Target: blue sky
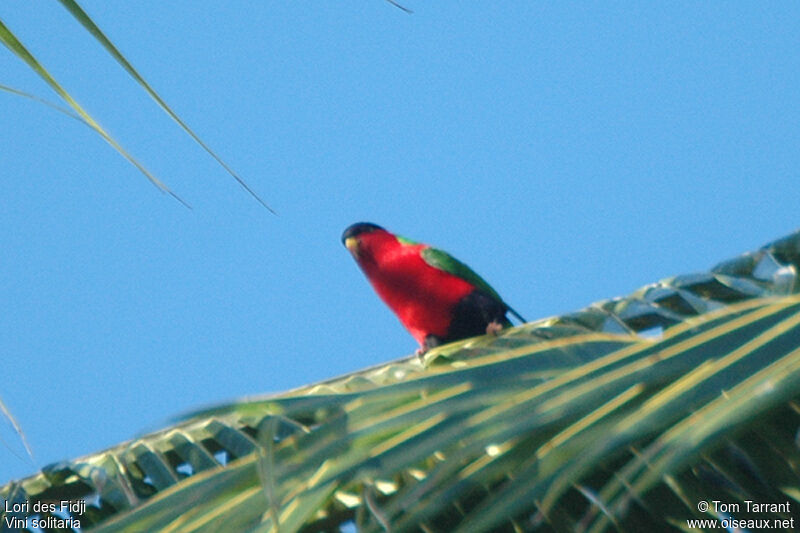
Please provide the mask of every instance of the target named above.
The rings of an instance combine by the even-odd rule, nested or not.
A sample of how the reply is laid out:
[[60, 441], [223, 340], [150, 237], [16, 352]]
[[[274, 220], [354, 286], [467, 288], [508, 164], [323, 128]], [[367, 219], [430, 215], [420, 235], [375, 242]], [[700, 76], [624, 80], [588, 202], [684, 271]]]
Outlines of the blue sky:
[[[800, 147], [800, 6], [792, 3], [667, 3], [407, 2], [411, 16], [380, 0], [337, 2], [129, 2], [81, 1], [82, 6], [164, 98], [280, 215], [274, 217], [249, 196], [169, 119], [58, 4], [17, 0], [0, 4], [0, 17], [78, 100], [141, 161], [194, 207], [191, 211], [160, 192], [88, 128], [35, 102], [0, 92], [0, 246], [0, 351], [4, 360], [0, 396], [24, 429], [36, 457], [31, 464], [8, 423], [0, 422], [0, 483], [28, 474], [48, 463], [87, 454], [166, 425], [173, 417], [192, 409], [253, 394], [281, 391], [408, 355], [416, 344], [374, 294], [339, 241], [342, 230], [355, 221], [373, 221], [408, 237], [440, 246], [472, 266], [529, 320], [567, 312], [675, 274], [704, 270], [717, 262], [782, 236], [798, 227]], [[0, 83], [56, 100], [32, 72], [3, 48], [0, 52]]]

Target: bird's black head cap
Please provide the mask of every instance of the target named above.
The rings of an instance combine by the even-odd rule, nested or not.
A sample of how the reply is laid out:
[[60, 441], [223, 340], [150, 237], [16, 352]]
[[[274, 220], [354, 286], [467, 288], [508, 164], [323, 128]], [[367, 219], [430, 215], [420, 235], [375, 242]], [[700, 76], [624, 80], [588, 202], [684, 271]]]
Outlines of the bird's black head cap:
[[344, 244], [349, 237], [356, 237], [361, 234], [384, 229], [378, 225], [366, 222], [360, 222], [351, 225], [345, 229], [341, 239]]

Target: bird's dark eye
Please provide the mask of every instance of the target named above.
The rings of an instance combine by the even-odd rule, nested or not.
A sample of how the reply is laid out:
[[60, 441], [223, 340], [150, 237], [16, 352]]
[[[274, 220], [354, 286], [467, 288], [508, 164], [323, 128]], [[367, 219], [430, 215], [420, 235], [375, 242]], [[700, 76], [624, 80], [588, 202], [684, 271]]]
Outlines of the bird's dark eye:
[[385, 229], [375, 224], [363, 222], [353, 224], [346, 228], [343, 234], [341, 239], [343, 243], [350, 237], [356, 237], [362, 234], [367, 233], [378, 230], [382, 230]]

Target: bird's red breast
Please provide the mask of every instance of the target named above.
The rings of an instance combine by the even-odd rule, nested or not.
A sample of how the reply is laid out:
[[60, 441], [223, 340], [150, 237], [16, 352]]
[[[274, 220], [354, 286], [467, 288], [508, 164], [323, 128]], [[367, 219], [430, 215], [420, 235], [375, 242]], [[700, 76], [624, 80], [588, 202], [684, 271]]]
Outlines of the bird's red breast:
[[395, 235], [381, 229], [359, 235], [358, 242], [348, 247], [378, 294], [391, 309], [419, 343], [424, 346], [425, 337], [431, 334], [444, 339], [447, 335], [455, 305], [475, 288], [472, 284], [443, 270], [435, 268], [424, 260], [420, 252], [429, 246], [422, 244], [411, 244], [400, 241]]

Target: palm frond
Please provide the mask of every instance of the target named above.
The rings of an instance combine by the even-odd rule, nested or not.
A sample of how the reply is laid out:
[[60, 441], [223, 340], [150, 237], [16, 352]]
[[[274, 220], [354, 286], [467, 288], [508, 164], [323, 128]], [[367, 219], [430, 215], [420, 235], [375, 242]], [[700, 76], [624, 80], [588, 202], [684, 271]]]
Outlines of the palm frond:
[[[160, 190], [169, 194], [187, 207], [191, 207], [159, 179], [142, 163], [132, 155], [113, 137], [98, 122], [52, 75], [23, 44], [15, 34], [0, 19], [0, 40], [11, 52], [22, 60], [70, 107], [71, 111], [56, 106], [42, 99], [19, 90], [0, 85], [0, 90], [33, 99], [51, 107], [86, 124], [98, 134], [120, 154], [132, 164]], [[164, 112], [173, 120], [229, 174], [237, 183], [270, 212], [277, 214], [252, 188], [241, 176], [237, 173], [192, 130], [172, 109], [133, 66], [75, 0], [59, 0], [67, 10], [153, 99]]]
[[265, 208], [274, 214], [276, 213], [250, 186], [183, 121], [140, 74], [75, 0], [58, 0], [70, 13], [103, 47], [148, 94], [169, 117], [174, 121], [199, 145], [224, 168], [227, 173], [236, 180], [239, 185], [244, 189]]
[[169, 194], [187, 207], [191, 207], [185, 201], [178, 196], [168, 187], [127, 151], [74, 99], [22, 43], [10, 29], [0, 19], [0, 41], [13, 53], [22, 60], [60, 96], [80, 118], [84, 122], [97, 133], [109, 144], [143, 174], [160, 190]]
[[[199, 412], [169, 428], [80, 459], [52, 465], [32, 477], [5, 485], [0, 493], [8, 503], [85, 499], [90, 507], [78, 519], [97, 530], [244, 531], [337, 531], [350, 525], [364, 531], [472, 531], [687, 529], [691, 518], [792, 520], [798, 517], [800, 450], [794, 437], [800, 424], [800, 297], [796, 273], [800, 262], [800, 231], [756, 251], [720, 264], [708, 273], [678, 276], [647, 286], [627, 297], [600, 302], [580, 311], [507, 330], [498, 337], [481, 337], [447, 345], [427, 353], [424, 361], [410, 357], [275, 396], [247, 400]], [[699, 511], [698, 503], [715, 501], [741, 504], [736, 512]], [[756, 512], [747, 510], [745, 500], [787, 504]]]

